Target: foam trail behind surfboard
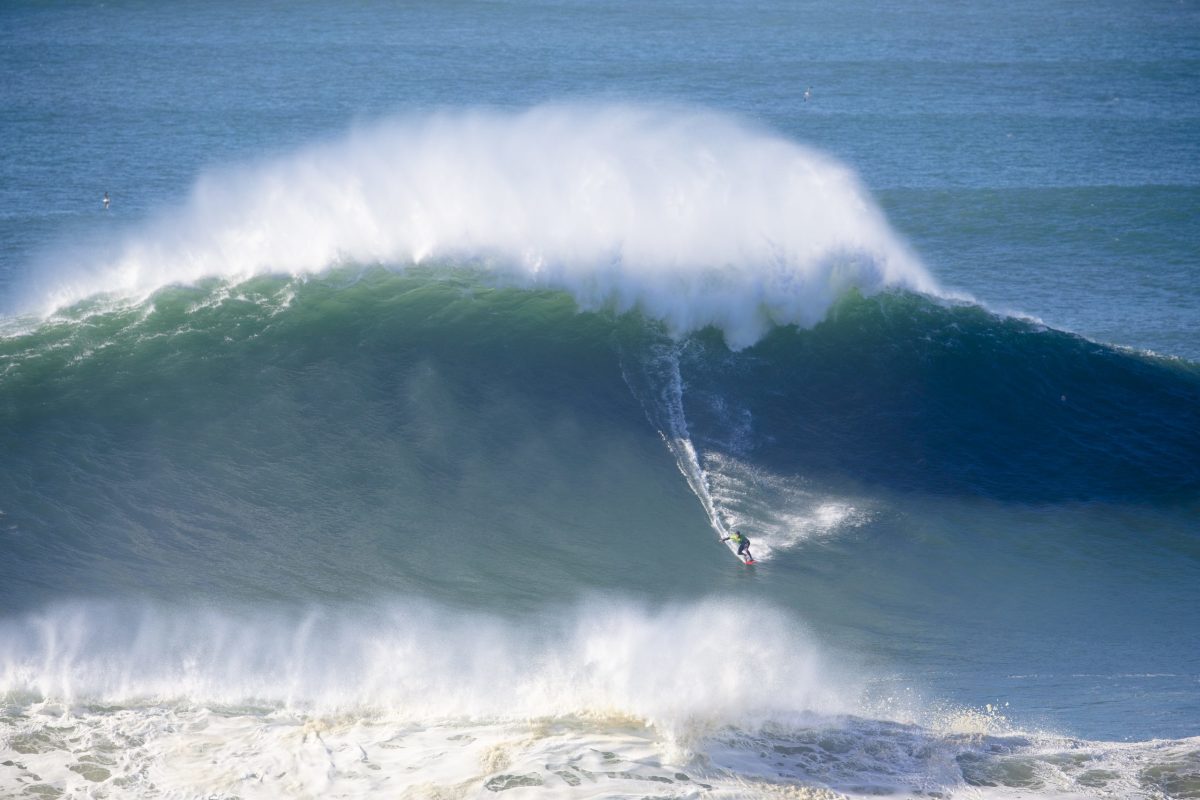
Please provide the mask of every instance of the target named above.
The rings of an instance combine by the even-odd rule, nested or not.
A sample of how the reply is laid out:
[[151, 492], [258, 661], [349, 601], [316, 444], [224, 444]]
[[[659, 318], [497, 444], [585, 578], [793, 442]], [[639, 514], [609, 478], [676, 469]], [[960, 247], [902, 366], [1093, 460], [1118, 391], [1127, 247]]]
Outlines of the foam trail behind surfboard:
[[[710, 489], [708, 478], [690, 437], [683, 405], [683, 383], [680, 365], [680, 353], [686, 343], [661, 344], [652, 349], [652, 358], [638, 364], [640, 380], [632, 381], [627, 367], [625, 371], [626, 381], [641, 401], [651, 422], [655, 425], [692, 491], [700, 501], [717, 536], [723, 539], [730, 533]], [[730, 550], [736, 555], [736, 547], [727, 541]]]

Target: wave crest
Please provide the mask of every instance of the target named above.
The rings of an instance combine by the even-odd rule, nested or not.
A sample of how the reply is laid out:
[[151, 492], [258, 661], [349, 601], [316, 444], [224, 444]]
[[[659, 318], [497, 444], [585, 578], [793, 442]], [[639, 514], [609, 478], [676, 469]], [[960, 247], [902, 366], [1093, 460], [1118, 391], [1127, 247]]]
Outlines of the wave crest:
[[852, 171], [828, 157], [728, 116], [692, 109], [579, 104], [542, 106], [521, 112], [461, 111], [387, 121], [263, 164], [204, 175], [183, 207], [161, 215], [133, 234], [93, 274], [60, 280], [44, 297], [54, 309], [105, 291], [142, 297], [163, 286], [217, 276], [237, 280], [264, 273], [309, 274], [343, 262], [395, 265], [467, 261], [520, 286], [568, 290], [583, 308], [641, 309], [678, 335], [710, 325], [722, 328], [731, 347], [756, 342], [772, 324], [814, 324], [843, 291], [902, 287], [935, 294], [938, 286], [895, 233]]

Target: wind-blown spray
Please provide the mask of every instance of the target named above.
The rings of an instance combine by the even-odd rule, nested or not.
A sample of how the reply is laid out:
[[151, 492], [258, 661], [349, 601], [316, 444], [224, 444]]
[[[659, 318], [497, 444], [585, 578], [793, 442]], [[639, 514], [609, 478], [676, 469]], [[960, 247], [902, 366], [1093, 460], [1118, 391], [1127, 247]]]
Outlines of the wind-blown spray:
[[717, 325], [734, 348], [754, 343], [772, 324], [814, 324], [840, 294], [852, 286], [867, 293], [888, 286], [936, 293], [936, 284], [893, 231], [852, 172], [824, 155], [727, 116], [697, 110], [620, 105], [548, 105], [517, 113], [464, 111], [388, 121], [267, 163], [209, 174], [200, 179], [186, 204], [137, 230], [93, 273], [60, 280], [42, 295], [42, 306], [60, 307], [99, 292], [143, 297], [162, 286], [216, 277], [237, 281], [262, 273], [310, 274], [338, 263], [447, 264], [479, 268], [520, 286], [567, 290], [583, 308], [641, 309], [677, 334]]

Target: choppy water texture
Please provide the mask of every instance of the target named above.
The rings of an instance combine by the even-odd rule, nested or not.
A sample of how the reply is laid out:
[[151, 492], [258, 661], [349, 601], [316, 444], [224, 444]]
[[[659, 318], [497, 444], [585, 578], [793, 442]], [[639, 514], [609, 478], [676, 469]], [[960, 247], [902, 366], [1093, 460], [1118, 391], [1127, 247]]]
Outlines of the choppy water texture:
[[[1186, 3], [952, 6], [485, 3], [250, 9], [225, 4], [8, 4], [0, 12], [0, 453], [0, 795], [20, 797], [1024, 797], [1200, 797], [1200, 379], [1198, 325], [1200, 10]], [[746, 531], [757, 565], [742, 565], [719, 538]]]

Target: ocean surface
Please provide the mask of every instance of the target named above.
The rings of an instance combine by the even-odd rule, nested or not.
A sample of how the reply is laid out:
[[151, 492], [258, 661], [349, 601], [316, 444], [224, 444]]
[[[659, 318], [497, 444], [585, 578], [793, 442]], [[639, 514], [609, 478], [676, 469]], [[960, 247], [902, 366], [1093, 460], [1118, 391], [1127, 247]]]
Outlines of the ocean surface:
[[[2, 798], [1017, 798], [1200, 798], [1200, 6], [1195, 2], [580, 2], [9, 2], [0, 6], [0, 790]], [[746, 566], [719, 540], [740, 529], [757, 561]]]

